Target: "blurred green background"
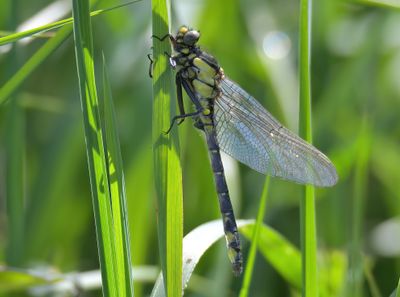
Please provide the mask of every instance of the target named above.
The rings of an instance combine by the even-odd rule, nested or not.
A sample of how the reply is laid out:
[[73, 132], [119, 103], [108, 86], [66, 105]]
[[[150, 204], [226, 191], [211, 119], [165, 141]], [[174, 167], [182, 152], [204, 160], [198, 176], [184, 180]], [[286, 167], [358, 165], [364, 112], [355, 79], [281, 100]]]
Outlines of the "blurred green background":
[[[329, 156], [338, 170], [339, 182], [334, 188], [317, 190], [318, 247], [321, 270], [321, 278], [329, 278], [331, 289], [320, 296], [349, 296], [349, 287], [360, 282], [362, 286], [361, 296], [389, 296], [396, 286], [400, 275], [400, 191], [397, 186], [400, 180], [400, 5], [387, 6], [359, 1], [320, 0], [314, 2], [312, 53], [313, 133], [315, 146]], [[72, 36], [35, 70], [0, 110], [0, 264], [13, 267], [49, 269], [61, 272], [86, 271], [99, 269], [88, 176]], [[228, 75], [262, 103], [267, 109], [292, 130], [297, 131], [298, 107], [298, 1], [179, 0], [172, 3], [172, 33], [183, 23], [201, 30], [201, 46], [216, 57]], [[117, 115], [127, 190], [132, 258], [135, 265], [159, 265], [156, 226], [156, 204], [152, 170], [151, 120], [152, 88], [148, 72], [149, 62], [146, 55], [151, 52], [151, 2], [145, 0], [136, 4], [92, 18], [96, 59], [100, 62], [103, 52], [106, 58]], [[201, 133], [187, 120], [172, 132], [180, 135], [184, 190], [184, 234], [203, 223], [220, 217], [207, 151]], [[186, 292], [186, 296], [236, 296], [242, 280], [232, 277], [223, 239], [204, 255]], [[265, 222], [299, 247], [299, 199], [303, 188], [293, 183], [272, 179]], [[255, 218], [265, 177], [227, 157], [224, 164], [237, 218]], [[0, 2], [0, 30], [13, 31], [49, 6], [54, 9], [37, 17], [42, 24], [52, 22], [51, 16], [70, 17], [70, 1], [28, 1], [4, 0]], [[8, 46], [0, 46], [0, 86], [4, 84], [52, 35], [21, 41], [12, 49]], [[299, 296], [260, 255], [255, 268], [250, 296]], [[7, 219], [7, 208], [14, 204], [24, 206], [19, 220], [14, 224]], [[153, 285], [152, 281], [135, 283], [135, 296], [147, 296]], [[114, 0], [101, 1], [95, 8], [106, 8], [122, 3]], [[100, 290], [83, 292], [81, 296], [100, 296]], [[249, 243], [244, 242], [245, 256]], [[361, 261], [365, 269], [359, 271]]]

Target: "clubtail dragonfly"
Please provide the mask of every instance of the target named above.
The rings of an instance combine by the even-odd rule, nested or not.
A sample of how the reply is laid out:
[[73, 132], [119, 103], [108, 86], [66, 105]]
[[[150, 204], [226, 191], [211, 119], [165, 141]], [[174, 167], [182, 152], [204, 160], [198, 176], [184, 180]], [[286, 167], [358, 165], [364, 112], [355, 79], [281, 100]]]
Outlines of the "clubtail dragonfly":
[[[220, 150], [224, 152], [255, 170], [262, 173], [303, 184], [309, 184], [321, 187], [333, 186], [338, 180], [336, 170], [328, 158], [318, 150], [281, 125], [261, 104], [234, 82], [225, 76], [224, 72], [214, 57], [200, 49], [197, 44], [201, 33], [182, 25], [175, 36], [168, 34], [161, 38], [153, 36], [161, 41], [168, 37], [174, 49], [174, 53], [170, 58], [170, 64], [176, 71], [177, 100], [180, 113], [172, 119], [171, 128], [176, 121], [180, 122], [189, 117], [193, 118], [195, 127], [203, 131], [206, 139], [214, 177], [228, 250], [228, 255], [235, 275], [240, 275], [242, 271], [242, 258], [239, 235], [224, 173]], [[182, 92], [182, 86], [195, 107], [195, 112], [185, 114]]]

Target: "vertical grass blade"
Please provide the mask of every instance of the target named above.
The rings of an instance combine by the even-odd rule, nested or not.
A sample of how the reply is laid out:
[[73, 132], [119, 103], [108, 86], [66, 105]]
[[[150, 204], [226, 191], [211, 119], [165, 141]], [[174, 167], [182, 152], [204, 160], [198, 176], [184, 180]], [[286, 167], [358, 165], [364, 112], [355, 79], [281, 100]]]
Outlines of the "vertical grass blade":
[[103, 57], [103, 93], [102, 100], [99, 101], [100, 105], [100, 113], [102, 122], [103, 136], [105, 136], [104, 148], [107, 159], [106, 161], [112, 210], [115, 257], [116, 274], [119, 282], [120, 296], [133, 296], [133, 284], [129, 234], [129, 228], [127, 214], [127, 206], [125, 185], [119, 139], [116, 127], [116, 119], [111, 90], [108, 77], [104, 56]]
[[[306, 185], [304, 191], [300, 204], [300, 219], [302, 255], [302, 284], [303, 282], [302, 292], [303, 296], [314, 297], [318, 297], [317, 280], [317, 252], [316, 231], [315, 202], [314, 187]], [[310, 77], [311, 63], [310, 59], [311, 53], [311, 30], [312, 8], [312, 0], [300, 0], [300, 25], [299, 66], [300, 70], [299, 74], [300, 80], [300, 113], [299, 118], [300, 136], [310, 143], [312, 142], [311, 113], [311, 84]]]
[[[182, 246], [183, 230], [182, 177], [177, 136], [175, 128], [166, 136], [164, 132], [170, 127], [171, 111], [171, 103], [174, 107], [173, 75], [168, 58], [165, 53], [171, 53], [171, 48], [168, 37], [162, 42], [153, 38], [153, 110], [152, 130], [154, 165], [154, 171], [158, 205], [158, 232], [159, 246], [166, 296], [181, 296], [182, 292]], [[153, 35], [162, 37], [169, 33], [168, 8], [167, 1], [155, 0], [152, 3], [152, 17]]]
[[106, 190], [109, 183], [107, 179], [107, 171], [99, 115], [99, 107], [95, 82], [91, 25], [89, 15], [89, 5], [87, 0], [73, 0], [74, 35], [77, 67], [84, 124], [86, 146], [93, 204], [101, 271], [102, 271], [103, 291], [103, 296], [116, 296], [118, 289], [113, 285], [116, 283], [115, 274], [115, 268], [113, 265], [113, 252], [111, 248], [111, 233], [109, 227], [111, 224], [111, 208], [109, 204], [110, 197], [110, 193]]
[[[9, 266], [21, 266], [23, 249], [24, 245], [23, 241], [24, 237], [24, 206], [26, 202], [24, 200], [24, 168], [25, 146], [25, 115], [24, 111], [21, 107], [18, 100], [14, 100], [8, 107], [6, 118], [6, 139], [5, 143], [6, 157], [6, 200], [8, 224], [8, 239], [6, 249], [6, 261]], [[10, 28], [14, 28], [18, 19], [18, 1], [14, 1], [10, 3], [9, 20]], [[9, 57], [6, 61], [6, 68], [7, 72], [13, 72], [16, 68], [18, 63], [17, 58], [16, 48], [13, 47]]]
[[7, 184], [6, 188], [8, 227], [7, 259], [7, 264], [11, 266], [20, 266], [22, 263], [22, 258], [24, 243], [24, 218], [25, 210], [24, 206], [26, 202], [24, 199], [24, 170], [25, 148], [25, 113], [18, 100], [12, 100], [7, 111], [6, 150], [7, 159], [6, 168], [6, 180]]
[[265, 215], [266, 204], [268, 196], [268, 191], [270, 178], [271, 177], [267, 176], [261, 198], [258, 212], [255, 224], [251, 241], [251, 245], [247, 261], [247, 264], [245, 269], [244, 278], [242, 286], [239, 297], [247, 297], [252, 277], [252, 274], [254, 266], [259, 239], [260, 235], [260, 231], [262, 227], [263, 223], [263, 219]]
[[[95, 221], [104, 296], [132, 296], [130, 272], [126, 273], [130, 266], [127, 259], [129, 252], [122, 249], [126, 248], [126, 236], [121, 229], [126, 228], [125, 215], [122, 204], [119, 200], [124, 191], [121, 173], [118, 173], [121, 168], [120, 157], [114, 150], [118, 144], [116, 140], [110, 141], [111, 155], [105, 146], [103, 131], [110, 134], [110, 130], [101, 126], [100, 109], [96, 88], [94, 71], [93, 48], [90, 17], [89, 12], [89, 2], [85, 0], [73, 0], [74, 35], [77, 67], [84, 124], [87, 154]], [[112, 110], [105, 112], [105, 122], [112, 123]], [[106, 99], [105, 108], [111, 108], [108, 99]], [[114, 178], [120, 179], [119, 184], [114, 182]], [[113, 195], [113, 201], [110, 200]]]
[[358, 140], [357, 147], [357, 156], [355, 164], [354, 189], [354, 196], [352, 208], [351, 237], [349, 255], [349, 266], [348, 289], [348, 295], [356, 297], [364, 296], [363, 289], [364, 280], [363, 275], [364, 267], [362, 251], [362, 236], [363, 232], [362, 228], [364, 212], [364, 198], [366, 195], [365, 191], [367, 187], [367, 178], [370, 143], [369, 135], [371, 134], [368, 128], [367, 120], [364, 119]]

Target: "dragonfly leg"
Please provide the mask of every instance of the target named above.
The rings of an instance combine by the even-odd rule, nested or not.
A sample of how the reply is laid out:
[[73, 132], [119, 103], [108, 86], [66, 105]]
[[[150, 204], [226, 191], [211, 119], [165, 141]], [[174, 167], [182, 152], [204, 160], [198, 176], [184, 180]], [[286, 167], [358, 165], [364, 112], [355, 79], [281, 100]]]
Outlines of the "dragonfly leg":
[[[177, 100], [180, 113], [180, 115], [182, 115], [186, 114], [184, 108], [183, 98], [182, 91], [182, 79], [178, 72], [175, 78], [177, 95]], [[183, 122], [184, 119], [183, 118], [181, 122]]]
[[[168, 36], [170, 40], [175, 46], [176, 41], [174, 37], [170, 34], [169, 33], [161, 37], [156, 36], [158, 35], [152, 35], [151, 38], [154, 38], [162, 42], [163, 41], [164, 41]], [[169, 53], [165, 52], [163, 53], [169, 58], [169, 62], [172, 67], [174, 68], [176, 67], [176, 63], [172, 56]]]
[[190, 117], [197, 116], [203, 111], [201, 110], [191, 113], [178, 115], [177, 115], [172, 118], [171, 123], [169, 129], [163, 134], [169, 134], [169, 133], [173, 127], [176, 122], [179, 121], [178, 124], [179, 125], [185, 118]]
[[170, 38], [172, 37], [173, 39], [173, 36], [172, 35], [168, 33], [169, 34], [167, 34], [162, 37], [161, 38], [156, 35], [152, 35], [151, 38], [154, 38], [162, 42], [163, 41], [168, 37]]
[[151, 57], [151, 54], [148, 54], [147, 56], [150, 62], [149, 67], [148, 73], [149, 73], [150, 78], [153, 78], [152, 71], [152, 67], [154, 63], [154, 61]]
[[188, 82], [186, 80], [182, 80], [182, 85], [186, 92], [189, 97], [195, 106], [196, 108], [196, 110], [200, 110], [203, 111], [203, 108], [199, 100], [190, 87]]
[[[148, 54], [147, 57], [148, 58], [150, 62], [149, 69], [149, 75], [151, 79], [153, 76], [152, 72], [152, 68], [154, 64], [154, 60], [151, 58], [152, 54]], [[166, 52], [164, 52], [164, 56], [165, 55], [168, 57], [170, 66], [174, 68], [176, 67], [176, 63], [172, 56], [168, 53]]]

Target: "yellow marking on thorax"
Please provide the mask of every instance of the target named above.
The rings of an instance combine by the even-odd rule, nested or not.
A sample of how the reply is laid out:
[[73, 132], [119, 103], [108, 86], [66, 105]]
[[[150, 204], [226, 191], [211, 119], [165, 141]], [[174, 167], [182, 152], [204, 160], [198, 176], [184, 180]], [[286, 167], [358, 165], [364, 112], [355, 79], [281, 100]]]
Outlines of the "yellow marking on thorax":
[[208, 98], [213, 97], [214, 89], [208, 85], [197, 79], [194, 79], [192, 83], [193, 86], [196, 92], [199, 93], [202, 98]]
[[193, 64], [198, 70], [197, 75], [197, 79], [193, 80], [193, 86], [198, 93], [204, 98], [209, 98], [214, 96], [214, 88], [211, 86], [215, 86], [215, 81], [216, 71], [209, 65], [200, 58], [197, 57], [193, 59]]
[[193, 65], [197, 67], [199, 69], [198, 78], [206, 83], [211, 85], [215, 85], [215, 81], [214, 80], [217, 74], [217, 72], [209, 65], [203, 60], [199, 58], [194, 58], [193, 61]]
[[213, 82], [215, 77], [217, 73], [214, 68], [213, 68], [201, 59], [199, 58], [194, 58], [193, 61], [193, 65], [196, 66], [199, 70], [199, 77], [201, 80], [208, 79], [212, 79]]

